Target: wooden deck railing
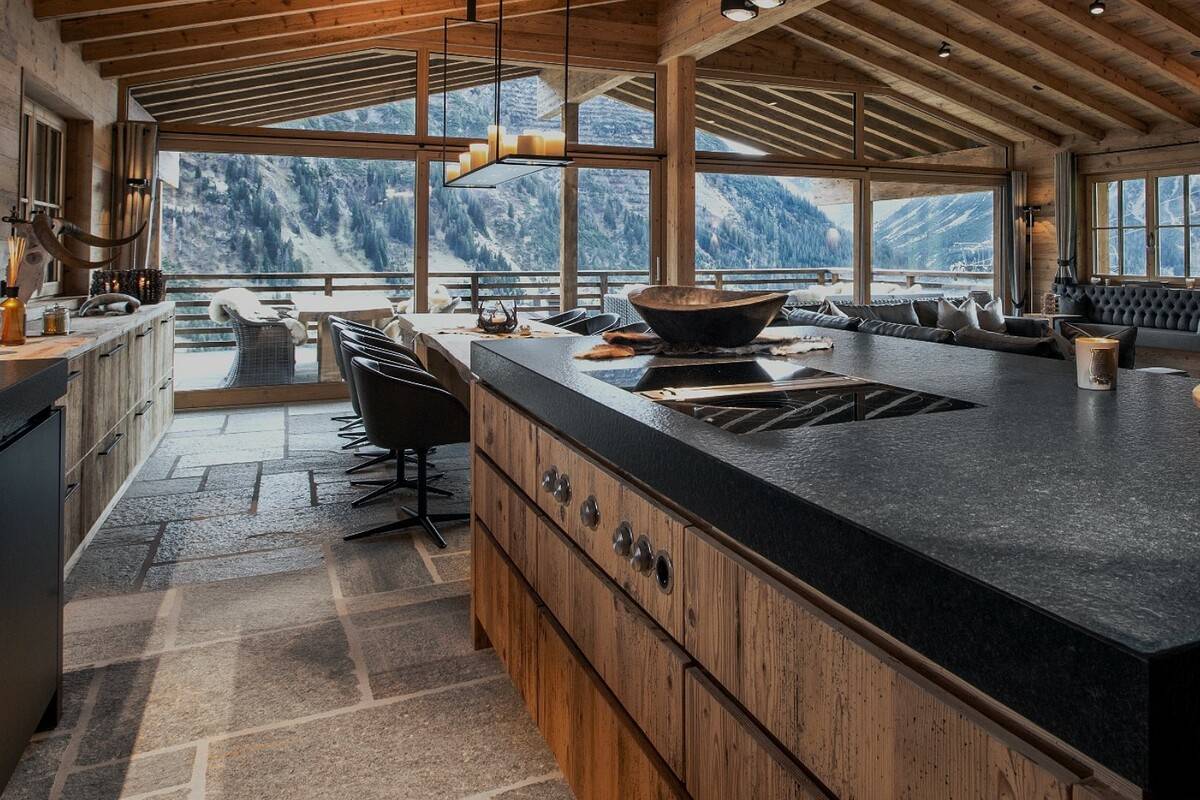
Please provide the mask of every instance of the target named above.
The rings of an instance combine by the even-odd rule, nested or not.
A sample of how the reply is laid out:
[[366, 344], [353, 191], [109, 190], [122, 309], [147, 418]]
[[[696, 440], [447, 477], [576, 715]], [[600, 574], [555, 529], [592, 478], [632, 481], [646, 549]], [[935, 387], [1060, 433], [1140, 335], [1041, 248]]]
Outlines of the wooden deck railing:
[[[395, 304], [411, 298], [414, 278], [411, 272], [322, 273], [287, 272], [283, 273], [246, 272], [242, 273], [167, 273], [167, 297], [177, 303], [176, 348], [196, 349], [228, 347], [234, 345], [229, 327], [211, 322], [207, 312], [212, 295], [226, 288], [241, 287], [261, 295], [264, 303], [285, 312], [292, 307], [292, 293], [317, 293], [327, 295], [349, 292], [383, 292]], [[456, 312], [475, 313], [486, 304], [502, 299], [524, 312], [557, 310], [560, 300], [558, 273], [545, 271], [479, 272], [432, 272], [429, 282], [444, 285], [451, 295], [461, 298]], [[772, 289], [782, 291], [852, 280], [851, 268], [697, 269], [696, 284], [721, 289]], [[648, 270], [581, 270], [578, 277], [578, 305], [599, 310], [602, 296], [628, 285], [650, 282]], [[993, 272], [954, 272], [933, 270], [875, 269], [872, 280], [911, 286], [919, 283], [932, 289], [953, 286], [963, 287], [965, 280], [990, 286]], [[316, 328], [310, 325], [309, 342], [315, 341]]]

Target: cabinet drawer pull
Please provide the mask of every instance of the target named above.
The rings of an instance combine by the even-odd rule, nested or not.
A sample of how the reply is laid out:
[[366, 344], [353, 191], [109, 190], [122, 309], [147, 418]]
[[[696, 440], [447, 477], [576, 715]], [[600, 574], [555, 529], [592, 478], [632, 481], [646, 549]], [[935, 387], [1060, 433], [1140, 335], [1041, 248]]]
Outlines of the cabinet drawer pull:
[[154, 400], [149, 398], [143, 405], [139, 411], [135, 412], [135, 417], [141, 417], [145, 415], [150, 409], [154, 404]]
[[174, 319], [174, 315], [170, 315], [161, 319], [159, 322], [160, 325], [165, 325]]
[[626, 521], [622, 521], [614, 531], [612, 539], [612, 544], [614, 552], [619, 556], [625, 558], [629, 557], [633, 544], [633, 533], [631, 525]]
[[652, 569], [654, 565], [654, 550], [647, 536], [641, 535], [637, 540], [632, 549], [629, 561], [631, 567], [636, 571], [643, 574], [648, 574]]
[[541, 475], [541, 484], [543, 489], [549, 492], [553, 492], [558, 478], [558, 472], [556, 466], [551, 466]]
[[63, 500], [65, 503], [78, 489], [81, 483], [77, 482], [74, 482], [67, 485], [64, 493]]
[[165, 391], [170, 385], [173, 379], [169, 378], [159, 387], [159, 391]]
[[73, 371], [69, 371], [67, 378], [67, 382], [68, 384], [72, 382], [78, 378], [82, 374], [83, 370], [75, 370]]
[[554, 487], [553, 494], [556, 501], [564, 505], [570, 502], [571, 495], [571, 488], [569, 476], [565, 474], [560, 474]]
[[111, 444], [106, 448], [98, 452], [97, 455], [103, 457], [110, 455], [117, 446], [125, 437], [126, 433], [117, 433]]
[[597, 502], [594, 496], [589, 495], [580, 507], [580, 518], [582, 523], [587, 527], [593, 529], [597, 528], [600, 522], [600, 514]]
[[128, 345], [123, 342], [110, 350], [104, 353], [100, 354], [99, 358], [108, 358], [112, 356], [127, 346]]
[[673, 589], [673, 563], [668, 553], [664, 550], [660, 550], [655, 556], [653, 569], [656, 584], [661, 592], [670, 595]]
[[140, 339], [144, 338], [152, 332], [152, 328], [148, 328], [140, 332], [135, 335], [135, 338]]

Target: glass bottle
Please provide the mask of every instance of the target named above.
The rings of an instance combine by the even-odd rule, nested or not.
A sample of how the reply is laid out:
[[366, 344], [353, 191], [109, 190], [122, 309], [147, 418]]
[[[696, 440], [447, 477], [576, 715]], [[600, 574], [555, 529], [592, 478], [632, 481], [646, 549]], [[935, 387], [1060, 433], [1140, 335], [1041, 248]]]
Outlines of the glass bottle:
[[0, 346], [10, 346], [21, 345], [25, 343], [26, 324], [26, 304], [18, 297], [18, 288], [14, 286], [6, 286], [3, 293], [5, 298], [0, 303]]

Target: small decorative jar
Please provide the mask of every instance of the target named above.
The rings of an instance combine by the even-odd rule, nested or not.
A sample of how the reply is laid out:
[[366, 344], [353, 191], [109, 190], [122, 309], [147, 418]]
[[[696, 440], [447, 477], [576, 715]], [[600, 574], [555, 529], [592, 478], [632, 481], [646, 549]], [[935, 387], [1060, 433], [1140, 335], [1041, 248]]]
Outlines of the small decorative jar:
[[19, 298], [17, 286], [4, 286], [4, 299], [0, 303], [0, 345], [7, 346], [17, 346], [25, 343], [26, 335], [26, 304]]
[[69, 311], [64, 307], [57, 304], [46, 309], [43, 314], [42, 321], [42, 335], [47, 336], [58, 336], [70, 334]]
[[1080, 389], [1103, 391], [1111, 391], [1117, 389], [1119, 342], [1114, 339], [1099, 337], [1079, 337], [1075, 341], [1077, 376], [1077, 384]]

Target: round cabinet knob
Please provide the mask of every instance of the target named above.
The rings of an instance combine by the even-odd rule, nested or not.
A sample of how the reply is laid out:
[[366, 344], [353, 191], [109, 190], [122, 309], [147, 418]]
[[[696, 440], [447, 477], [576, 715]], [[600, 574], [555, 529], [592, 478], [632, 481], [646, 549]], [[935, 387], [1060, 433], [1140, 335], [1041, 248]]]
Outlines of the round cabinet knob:
[[580, 507], [580, 517], [581, 521], [586, 527], [594, 529], [599, 525], [600, 519], [600, 514], [597, 502], [594, 496], [589, 495]]
[[633, 532], [629, 523], [623, 520], [614, 531], [612, 539], [612, 544], [614, 552], [619, 556], [624, 557], [628, 557], [631, 552], [633, 544]]
[[544, 490], [551, 492], [553, 492], [558, 478], [558, 472], [556, 467], [552, 466], [541, 475], [541, 483]]
[[564, 504], [569, 503], [571, 496], [570, 478], [565, 474], [560, 474], [554, 485], [553, 492], [553, 496], [559, 503]]
[[654, 556], [654, 563], [653, 567], [655, 580], [659, 590], [665, 594], [670, 594], [673, 589], [673, 565], [669, 555], [665, 550], [661, 550]]
[[649, 573], [653, 567], [654, 555], [654, 551], [648, 538], [644, 534], [637, 539], [632, 549], [629, 560], [630, 566], [636, 571], [643, 574]]

